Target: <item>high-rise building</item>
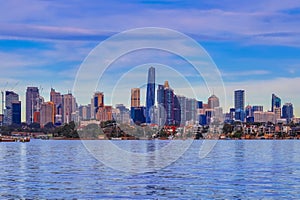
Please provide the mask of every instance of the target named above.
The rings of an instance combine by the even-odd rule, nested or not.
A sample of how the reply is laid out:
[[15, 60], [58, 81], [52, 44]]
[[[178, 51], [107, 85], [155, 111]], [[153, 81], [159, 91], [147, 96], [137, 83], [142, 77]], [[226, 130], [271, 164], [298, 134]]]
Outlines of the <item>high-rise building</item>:
[[179, 101], [181, 116], [180, 122], [183, 127], [186, 123], [186, 99], [188, 99], [184, 96], [177, 96], [178, 101]]
[[131, 91], [131, 107], [140, 107], [140, 88], [132, 88]]
[[253, 116], [252, 106], [251, 105], [247, 105], [245, 109], [245, 112], [246, 118], [250, 117], [254, 117]]
[[245, 95], [244, 90], [238, 90], [234, 91], [234, 106], [236, 110], [241, 109], [239, 110], [244, 110], [245, 100]]
[[[192, 124], [197, 121], [199, 120], [197, 112], [198, 102], [196, 99], [192, 98], [186, 98], [186, 121], [192, 123]], [[209, 109], [207, 103], [207, 107], [203, 110], [208, 109]]]
[[96, 115], [96, 119], [101, 122], [104, 121], [112, 120], [112, 106], [102, 106], [104, 107], [99, 107], [97, 112]]
[[130, 122], [130, 112], [128, 108], [127, 108], [122, 104], [117, 104], [116, 107], [117, 108], [113, 110], [113, 117], [118, 123], [125, 124], [129, 124]]
[[256, 110], [257, 111], [263, 112], [263, 106], [257, 105], [253, 106], [252, 107], [252, 112], [253, 114]]
[[5, 125], [9, 125], [13, 124], [13, 102], [18, 102], [19, 100], [19, 95], [12, 91], [6, 91], [5, 94], [5, 106], [4, 123]]
[[254, 117], [254, 122], [270, 122], [275, 123], [276, 121], [274, 112], [268, 112], [256, 111], [253, 113]]
[[140, 125], [146, 122], [145, 113], [146, 108], [143, 106], [139, 107], [131, 107], [131, 118], [134, 123], [138, 125]]
[[12, 102], [12, 124], [19, 125], [21, 125], [21, 101], [16, 100]]
[[44, 127], [47, 123], [52, 122], [54, 125], [55, 119], [55, 104], [51, 101], [49, 102], [44, 103], [41, 105], [40, 114], [40, 123], [41, 127]]
[[158, 121], [159, 125], [172, 125], [179, 126], [181, 122], [181, 112], [180, 103], [177, 97], [174, 93], [174, 90], [170, 88], [168, 81], [166, 81], [164, 85], [159, 85], [158, 88], [157, 92], [158, 110]]
[[161, 126], [165, 125], [166, 116], [164, 104], [165, 104], [165, 99], [164, 86], [162, 85], [158, 85], [157, 92], [157, 103], [158, 107], [157, 122], [159, 126]]
[[293, 110], [293, 104], [291, 103], [285, 103], [282, 108], [282, 118], [286, 119], [287, 121], [287, 123], [290, 123], [291, 122], [293, 117], [294, 117]]
[[281, 99], [277, 96], [274, 94], [272, 94], [271, 107], [271, 111], [274, 112], [274, 108], [281, 108]]
[[90, 104], [86, 105], [83, 105], [79, 106], [79, 116], [80, 120], [87, 120], [91, 119], [91, 109]]
[[62, 118], [62, 122], [65, 123], [69, 123], [71, 121], [72, 117], [72, 113], [75, 112], [76, 112], [77, 108], [76, 100], [74, 96], [70, 93], [68, 94], [66, 94], [62, 95], [62, 99], [63, 103], [62, 108], [63, 106]]
[[[130, 117], [132, 120], [132, 122], [138, 125], [144, 124], [146, 122], [145, 113], [146, 108], [140, 106], [140, 89], [138, 88], [132, 88], [131, 91], [131, 102]], [[121, 116], [121, 111], [122, 109], [121, 107], [120, 114]]]
[[39, 107], [38, 107], [40, 99], [39, 94], [39, 89], [36, 87], [27, 87], [26, 94], [26, 123], [29, 124], [33, 123], [33, 120], [34, 112], [37, 112], [39, 109]]
[[244, 90], [238, 90], [234, 91], [234, 99], [235, 115], [235, 119], [237, 120], [244, 121], [245, 115], [244, 106], [245, 108], [245, 94]]
[[214, 94], [212, 95], [208, 98], [208, 105], [210, 109], [213, 109], [220, 106], [219, 102], [219, 98], [215, 95]]
[[55, 111], [56, 115], [60, 115], [61, 117], [62, 113], [62, 96], [60, 92], [56, 92], [55, 89], [51, 88], [50, 95], [50, 101], [53, 102], [55, 107]]
[[102, 92], [95, 92], [94, 96], [93, 97], [93, 102], [94, 112], [93, 110], [95, 117], [97, 113], [99, 109], [99, 108], [104, 107], [104, 93]]
[[154, 120], [153, 118], [154, 116], [153, 111], [153, 107], [155, 103], [155, 69], [154, 67], [150, 67], [148, 71], [147, 91], [146, 98], [146, 123], [150, 123]]
[[276, 121], [277, 120], [281, 119], [281, 108], [279, 107], [274, 107], [273, 111], [274, 111]]

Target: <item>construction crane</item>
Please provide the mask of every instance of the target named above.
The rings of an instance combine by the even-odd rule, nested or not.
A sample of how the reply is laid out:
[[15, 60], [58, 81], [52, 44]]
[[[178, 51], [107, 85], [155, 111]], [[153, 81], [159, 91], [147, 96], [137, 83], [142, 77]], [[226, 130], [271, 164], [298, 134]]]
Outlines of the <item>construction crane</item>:
[[19, 81], [15, 83], [15, 85], [10, 89], [13, 90], [19, 83]]

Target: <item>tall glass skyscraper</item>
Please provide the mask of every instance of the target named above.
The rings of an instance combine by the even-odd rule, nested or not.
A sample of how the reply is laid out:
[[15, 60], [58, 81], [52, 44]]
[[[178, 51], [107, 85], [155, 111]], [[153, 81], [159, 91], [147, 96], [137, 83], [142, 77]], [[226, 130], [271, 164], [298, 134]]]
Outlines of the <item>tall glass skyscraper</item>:
[[237, 120], [244, 121], [245, 115], [244, 106], [245, 108], [245, 94], [244, 90], [238, 90], [234, 91], [234, 99], [235, 115], [235, 119]]
[[33, 123], [34, 113], [34, 112], [38, 111], [39, 107], [38, 109], [39, 91], [40, 90], [36, 87], [27, 87], [26, 94], [26, 120], [27, 124], [29, 124]]
[[292, 103], [285, 103], [282, 108], [282, 118], [287, 119], [287, 123], [290, 123], [291, 122], [294, 115], [293, 112], [293, 107]]
[[151, 120], [151, 117], [153, 117], [153, 107], [155, 103], [155, 69], [154, 67], [150, 67], [148, 71], [148, 79], [147, 86], [146, 103], [146, 123], [152, 123], [150, 122], [154, 119]]
[[277, 96], [274, 94], [272, 94], [271, 109], [272, 112], [274, 112], [274, 108], [281, 108], [281, 99]]
[[[6, 91], [5, 94], [5, 113], [4, 122], [6, 125], [17, 124], [22, 124], [17, 122], [19, 122], [19, 120], [16, 121], [16, 118], [20, 119], [19, 118], [17, 114], [16, 116], [17, 111], [20, 115], [21, 118], [21, 114], [17, 104], [19, 103], [19, 95], [12, 91]], [[18, 123], [15, 123], [16, 122]]]
[[161, 127], [163, 125], [172, 126], [170, 125], [180, 126], [181, 120], [181, 110], [180, 103], [177, 97], [174, 93], [174, 90], [169, 87], [169, 83], [166, 80], [164, 85], [158, 85], [157, 93], [158, 111], [158, 123]]

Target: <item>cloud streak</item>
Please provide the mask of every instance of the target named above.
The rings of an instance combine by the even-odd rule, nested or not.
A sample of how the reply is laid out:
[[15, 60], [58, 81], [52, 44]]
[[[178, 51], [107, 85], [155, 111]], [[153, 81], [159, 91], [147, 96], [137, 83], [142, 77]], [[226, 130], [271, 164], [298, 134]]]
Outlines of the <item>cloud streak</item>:
[[[229, 3], [222, 7], [219, 3], [205, 5], [197, 4], [191, 7], [189, 3], [182, 7], [178, 5], [168, 2], [168, 5], [174, 5], [167, 8], [164, 2], [158, 2], [153, 6], [149, 6], [149, 3], [122, 3], [121, 6], [118, 2], [104, 3], [89, 2], [89, 4], [81, 2], [77, 4], [71, 5], [63, 1], [39, 2], [33, 4], [33, 8], [27, 6], [29, 2], [18, 2], [20, 9], [15, 7], [14, 4], [6, 2], [2, 9], [3, 17], [0, 28], [1, 38], [10, 37], [41, 40], [43, 39], [58, 40], [100, 41], [119, 31], [138, 27], [151, 26], [157, 26], [170, 28], [188, 33], [196, 36], [201, 40], [211, 40], [238, 41], [248, 44], [261, 44], [300, 45], [300, 29], [299, 24], [300, 14], [285, 12], [289, 9], [299, 8], [300, 4], [294, 1], [285, 2], [283, 3], [276, 0], [271, 5], [269, 1], [256, 1], [250, 5], [241, 3], [240, 7], [233, 3]], [[14, 16], [8, 13], [12, 9], [21, 12]]]

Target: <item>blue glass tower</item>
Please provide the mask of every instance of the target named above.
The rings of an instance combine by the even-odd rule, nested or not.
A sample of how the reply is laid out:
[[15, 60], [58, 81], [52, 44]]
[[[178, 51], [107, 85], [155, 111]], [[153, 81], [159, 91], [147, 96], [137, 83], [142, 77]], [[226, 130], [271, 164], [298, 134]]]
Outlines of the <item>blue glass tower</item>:
[[281, 106], [281, 99], [277, 96], [274, 94], [272, 94], [271, 109], [272, 112], [274, 112], [274, 108], [280, 108]]
[[245, 115], [245, 109], [244, 111], [245, 103], [245, 94], [244, 90], [237, 90], [235, 91], [234, 92], [234, 99], [235, 115], [235, 119], [237, 120], [244, 121]]
[[293, 112], [293, 105], [291, 103], [287, 103], [283, 105], [282, 110], [282, 118], [287, 119], [287, 123], [290, 123], [291, 122], [294, 115]]
[[148, 79], [147, 86], [146, 103], [146, 123], [151, 123], [151, 116], [153, 119], [153, 111], [152, 107], [154, 106], [155, 102], [155, 69], [154, 67], [150, 67], [148, 71]]
[[17, 125], [21, 125], [21, 101], [16, 101], [12, 102], [12, 124]]

